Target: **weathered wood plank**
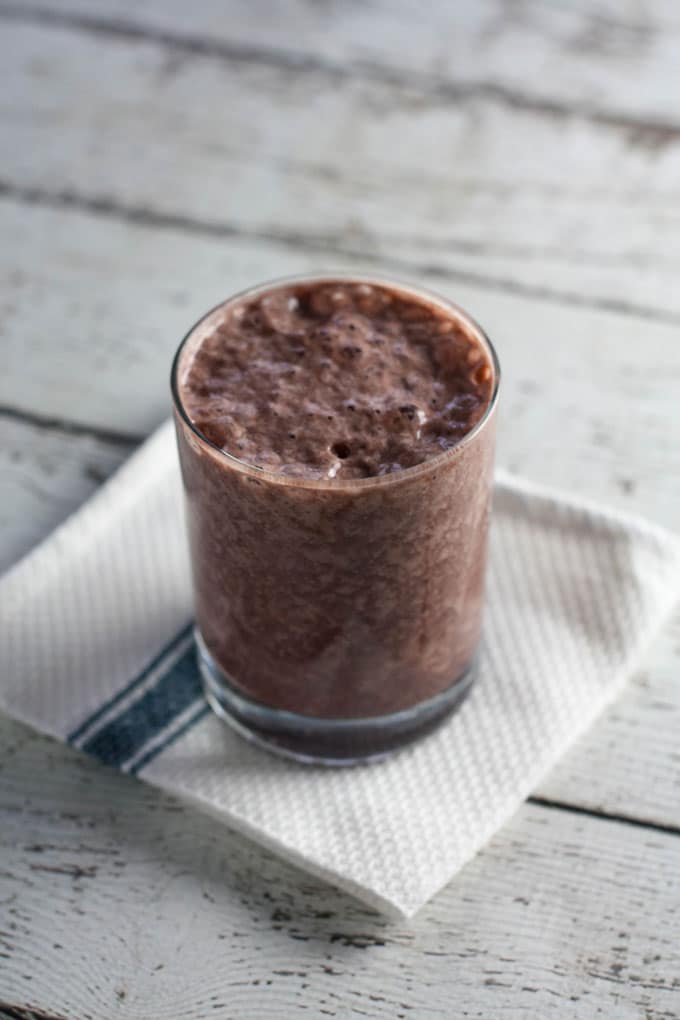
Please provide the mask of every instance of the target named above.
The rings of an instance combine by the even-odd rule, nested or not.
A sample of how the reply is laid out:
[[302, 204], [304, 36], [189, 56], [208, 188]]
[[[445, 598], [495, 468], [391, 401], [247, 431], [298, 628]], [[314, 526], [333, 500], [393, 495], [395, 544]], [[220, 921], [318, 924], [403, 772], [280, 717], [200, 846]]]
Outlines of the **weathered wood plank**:
[[176, 230], [157, 230], [84, 214], [32, 208], [0, 200], [0, 223], [5, 243], [0, 251], [0, 275], [4, 297], [0, 330], [4, 353], [3, 373], [0, 377], [0, 405], [19, 407], [39, 414], [101, 427], [127, 434], [148, 431], [170, 412], [169, 378], [171, 358], [185, 332], [201, 313], [234, 290], [262, 278], [313, 269], [318, 261], [314, 253], [291, 252], [284, 246], [231, 239], [195, 237]]
[[25, 18], [62, 20], [94, 30], [115, 32], [130, 39], [143, 34], [200, 51], [238, 55], [245, 61], [286, 62], [294, 66], [325, 66], [345, 75], [407, 79], [412, 76], [433, 90], [449, 88], [449, 95], [465, 98], [473, 91], [494, 94], [508, 104], [543, 109], [558, 117], [561, 110], [576, 110], [586, 114], [655, 121], [663, 118], [680, 127], [674, 95], [680, 85], [680, 69], [676, 58], [680, 25], [674, 0], [581, 3], [571, 0], [556, 5], [545, 0], [485, 0], [453, 5], [443, 0], [431, 0], [417, 15], [408, 0], [386, 4], [373, 0], [359, 4], [311, 4], [303, 0], [271, 4], [261, 16], [254, 16], [251, 2], [239, 0], [226, 6], [218, 0], [202, 0], [199, 20], [194, 9], [177, 0], [24, 0], [1, 5]]
[[[5, 368], [0, 378], [0, 403], [127, 433], [148, 431], [169, 412], [168, 376], [170, 361], [180, 337], [200, 313], [234, 290], [267, 277], [319, 268], [319, 254], [261, 240], [199, 237], [68, 211], [29, 208], [7, 201], [0, 202], [0, 228], [6, 243], [0, 251], [0, 279], [6, 296], [0, 328]], [[467, 306], [486, 326], [499, 349], [505, 375], [498, 462], [528, 476], [644, 513], [671, 527], [680, 527], [680, 478], [676, 469], [680, 424], [676, 414], [679, 373], [676, 330], [668, 326], [580, 308], [563, 308], [413, 272], [412, 278], [428, 283]], [[336, 268], [377, 268], [370, 260], [334, 260]]]
[[77, 436], [59, 429], [45, 428], [21, 423], [5, 417], [0, 412], [0, 476], [2, 480], [2, 499], [0, 503], [0, 572], [4, 571], [69, 515], [117, 468], [132, 448], [131, 444], [105, 442], [92, 436]]
[[586, 735], [567, 753], [535, 792], [538, 797], [564, 804], [576, 804], [594, 811], [666, 825], [680, 831], [680, 688], [678, 681], [680, 669], [680, 610], [676, 610], [671, 620], [653, 642], [636, 673], [621, 696]]
[[217, 226], [255, 239], [280, 238], [290, 246], [349, 258], [369, 256], [407, 272], [434, 266], [443, 274], [557, 300], [635, 309], [645, 317], [680, 321], [680, 293], [674, 285], [680, 261], [679, 135], [654, 148], [637, 134], [574, 114], [566, 118], [501, 102], [492, 92], [447, 99], [416, 83], [337, 75], [315, 66], [217, 59], [191, 49], [179, 53], [165, 43], [84, 33], [75, 29], [4, 21], [3, 97], [0, 118], [5, 143], [2, 176], [5, 188], [30, 198], [104, 201], [121, 215], [182, 217], [186, 230], [210, 232]]
[[5, 722], [0, 731], [15, 750], [5, 752], [0, 807], [0, 899], [4, 904], [1, 939], [0, 1000], [42, 1006], [52, 1014], [82, 1017], [222, 1017], [242, 1020], [305, 1014], [381, 1018], [447, 1016], [479, 1016], [615, 1016], [624, 1020], [677, 1018], [680, 947], [677, 938], [679, 838], [530, 805], [413, 922], [393, 924], [241, 840], [207, 817], [39, 738], [21, 740]]

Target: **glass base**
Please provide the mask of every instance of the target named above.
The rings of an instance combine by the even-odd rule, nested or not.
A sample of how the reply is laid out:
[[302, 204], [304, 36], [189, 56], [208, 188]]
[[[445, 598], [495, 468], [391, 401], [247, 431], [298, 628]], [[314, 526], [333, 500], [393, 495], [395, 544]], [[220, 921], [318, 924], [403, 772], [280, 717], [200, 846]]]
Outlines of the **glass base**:
[[249, 699], [235, 689], [208, 651], [197, 629], [195, 633], [201, 675], [207, 701], [215, 713], [245, 738], [271, 752], [304, 763], [332, 766], [360, 764], [380, 760], [432, 731], [459, 707], [471, 688], [476, 673], [475, 661], [443, 692], [411, 708], [388, 715], [354, 719], [324, 719], [271, 708]]

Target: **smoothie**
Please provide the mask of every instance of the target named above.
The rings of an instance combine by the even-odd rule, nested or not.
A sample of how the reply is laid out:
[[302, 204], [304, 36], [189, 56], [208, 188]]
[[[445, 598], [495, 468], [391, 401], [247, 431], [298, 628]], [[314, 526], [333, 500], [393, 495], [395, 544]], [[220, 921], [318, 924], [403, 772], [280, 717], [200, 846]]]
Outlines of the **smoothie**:
[[498, 373], [493, 350], [479, 328], [455, 306], [418, 290], [373, 280], [310, 278], [257, 289], [222, 303], [191, 331], [177, 354], [173, 378], [179, 449], [186, 494], [198, 627], [206, 686], [214, 707], [259, 740], [299, 756], [331, 761], [372, 756], [415, 737], [453, 709], [468, 688], [481, 622], [494, 440], [494, 413]]

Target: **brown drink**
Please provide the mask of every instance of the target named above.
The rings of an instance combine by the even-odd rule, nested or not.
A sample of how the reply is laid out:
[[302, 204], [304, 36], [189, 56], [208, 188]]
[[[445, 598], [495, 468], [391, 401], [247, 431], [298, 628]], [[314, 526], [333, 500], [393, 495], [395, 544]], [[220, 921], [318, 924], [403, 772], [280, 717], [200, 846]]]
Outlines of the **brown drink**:
[[342, 762], [377, 757], [427, 731], [455, 708], [470, 687], [481, 621], [492, 470], [498, 369], [493, 350], [482, 332], [458, 307], [421, 291], [372, 279], [313, 277], [264, 286], [228, 300], [201, 320], [180, 346], [172, 373], [180, 460], [186, 490], [200, 661], [208, 697], [215, 710], [253, 739], [303, 760]]

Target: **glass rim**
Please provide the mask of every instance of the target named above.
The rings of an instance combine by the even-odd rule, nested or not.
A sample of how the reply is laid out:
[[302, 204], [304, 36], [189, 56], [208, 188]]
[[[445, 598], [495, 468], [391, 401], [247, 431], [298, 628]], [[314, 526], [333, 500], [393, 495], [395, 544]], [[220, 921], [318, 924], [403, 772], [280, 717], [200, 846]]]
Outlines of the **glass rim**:
[[[201, 443], [206, 446], [233, 469], [270, 483], [298, 488], [341, 491], [380, 487], [407, 481], [452, 461], [483, 430], [492, 417], [498, 401], [501, 373], [499, 360], [494, 346], [487, 334], [472, 316], [456, 303], [429, 289], [391, 277], [363, 273], [333, 272], [328, 271], [287, 275], [245, 288], [224, 299], [204, 313], [189, 329], [182, 339], [172, 360], [170, 384], [174, 408], [181, 420]], [[489, 401], [482, 416], [472, 429], [450, 448], [434, 455], [417, 464], [385, 474], [350, 479], [312, 478], [287, 475], [251, 464], [226, 451], [206, 437], [191, 419], [181, 399], [178, 377], [181, 359], [186, 345], [202, 324], [221, 309], [237, 301], [288, 285], [303, 283], [360, 283], [397, 290], [435, 304], [451, 312], [477, 335], [488, 351], [494, 374], [494, 385]]]

